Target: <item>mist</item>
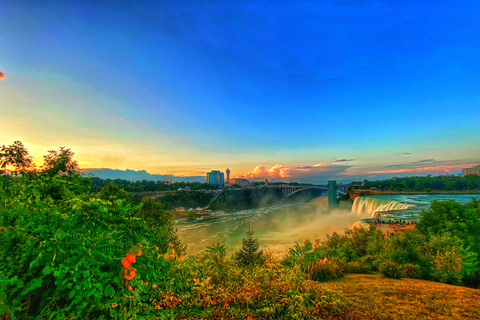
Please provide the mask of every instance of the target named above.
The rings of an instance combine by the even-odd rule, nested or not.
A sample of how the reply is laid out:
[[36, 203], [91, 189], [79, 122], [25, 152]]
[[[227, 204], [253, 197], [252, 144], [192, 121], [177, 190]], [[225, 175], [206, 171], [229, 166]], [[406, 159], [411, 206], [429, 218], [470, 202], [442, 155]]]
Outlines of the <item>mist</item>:
[[254, 209], [229, 212], [217, 212], [205, 217], [193, 219], [185, 219], [176, 223], [177, 232], [180, 238], [187, 247], [187, 254], [195, 254], [218, 242], [226, 246], [228, 254], [232, 254], [240, 248], [247, 227], [250, 223], [255, 232], [255, 237], [258, 237], [261, 249], [280, 256], [286, 253], [288, 249], [293, 247], [296, 242], [302, 243], [306, 240], [324, 239], [326, 235], [334, 232], [343, 233], [345, 228], [350, 228], [357, 222], [368, 215], [362, 216], [352, 213], [350, 203], [342, 203], [338, 206], [329, 208], [326, 197], [318, 197], [306, 203], [294, 203]]

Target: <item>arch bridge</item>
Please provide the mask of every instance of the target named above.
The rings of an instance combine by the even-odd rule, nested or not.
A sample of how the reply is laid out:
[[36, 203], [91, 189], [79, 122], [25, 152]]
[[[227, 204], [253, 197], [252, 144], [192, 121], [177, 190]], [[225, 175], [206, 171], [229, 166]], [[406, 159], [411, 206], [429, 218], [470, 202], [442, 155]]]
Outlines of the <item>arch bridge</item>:
[[337, 185], [335, 180], [329, 180], [327, 185], [316, 185], [298, 186], [280, 185], [278, 186], [274, 185], [268, 186], [274, 188], [279, 188], [284, 196], [288, 197], [303, 190], [310, 189], [323, 189], [328, 191], [328, 201], [329, 205], [337, 205], [337, 200], [338, 194], [345, 195], [349, 188], [345, 185]]

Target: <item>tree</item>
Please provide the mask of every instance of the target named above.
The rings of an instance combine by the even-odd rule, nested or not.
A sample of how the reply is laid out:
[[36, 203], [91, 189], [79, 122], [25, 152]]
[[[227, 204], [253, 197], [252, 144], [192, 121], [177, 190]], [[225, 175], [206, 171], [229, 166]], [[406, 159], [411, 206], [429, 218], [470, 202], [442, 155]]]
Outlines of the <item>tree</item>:
[[101, 188], [97, 195], [101, 199], [103, 199], [108, 201], [112, 201], [123, 199], [130, 199], [130, 197], [129, 193], [113, 182], [109, 182]]
[[53, 175], [58, 174], [67, 174], [76, 172], [78, 169], [78, 162], [73, 160], [74, 152], [72, 152], [70, 148], [60, 147], [59, 151], [55, 150], [49, 150], [47, 155], [44, 156], [44, 171], [48, 173]]
[[234, 254], [233, 258], [239, 266], [251, 266], [263, 263], [263, 251], [259, 251], [259, 245], [258, 238], [253, 238], [254, 231], [250, 224], [245, 232], [246, 236], [242, 240], [242, 248]]
[[19, 171], [23, 171], [33, 166], [32, 158], [29, 153], [24, 146], [22, 142], [16, 140], [12, 145], [8, 146], [8, 147], [4, 145], [0, 147], [0, 166], [3, 172], [6, 172], [6, 168], [9, 164], [16, 168], [15, 173], [17, 175]]

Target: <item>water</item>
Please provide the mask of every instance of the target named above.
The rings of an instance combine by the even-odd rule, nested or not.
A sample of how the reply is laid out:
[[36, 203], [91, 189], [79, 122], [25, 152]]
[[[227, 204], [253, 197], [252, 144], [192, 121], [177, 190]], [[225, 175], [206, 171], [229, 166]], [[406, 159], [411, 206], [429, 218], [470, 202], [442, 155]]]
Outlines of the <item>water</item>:
[[465, 204], [471, 201], [472, 197], [474, 197], [480, 200], [480, 194], [426, 194], [422, 195], [383, 195], [363, 197], [357, 197], [352, 206], [352, 212], [365, 213], [371, 217], [362, 219], [363, 222], [367, 223], [377, 217], [384, 220], [394, 219], [405, 220], [412, 220], [419, 221], [421, 212], [428, 209], [432, 201], [439, 201], [454, 200], [459, 203]]
[[365, 197], [358, 197], [353, 205], [345, 204], [331, 210], [327, 207], [327, 197], [321, 197], [314, 199], [309, 203], [293, 204], [246, 210], [227, 212], [215, 212], [211, 215], [194, 218], [182, 219], [175, 222], [178, 236], [187, 247], [187, 254], [195, 254], [218, 242], [227, 246], [228, 255], [240, 249], [247, 226], [251, 224], [259, 240], [261, 249], [273, 251], [276, 255], [282, 255], [297, 242], [302, 244], [305, 239], [312, 241], [335, 231], [340, 233], [354, 225], [365, 224], [379, 216], [383, 219], [391, 219], [418, 220], [421, 210], [429, 208], [431, 201], [435, 200], [439, 201], [453, 199], [461, 203], [469, 203], [473, 195], [480, 200], [480, 195], [449, 194], [451, 195], [388, 195]]

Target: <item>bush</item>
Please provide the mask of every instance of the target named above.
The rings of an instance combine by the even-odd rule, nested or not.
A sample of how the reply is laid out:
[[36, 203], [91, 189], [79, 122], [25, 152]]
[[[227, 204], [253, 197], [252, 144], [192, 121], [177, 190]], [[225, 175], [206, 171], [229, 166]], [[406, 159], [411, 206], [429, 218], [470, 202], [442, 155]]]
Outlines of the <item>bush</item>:
[[403, 277], [403, 273], [401, 267], [396, 263], [390, 260], [387, 260], [380, 264], [380, 266], [379, 271], [385, 276], [391, 278], [397, 279], [401, 279]]
[[333, 257], [325, 257], [325, 258], [313, 264], [307, 271], [311, 279], [315, 281], [321, 281], [343, 277], [345, 270], [345, 263], [341, 260], [337, 258]]
[[409, 278], [420, 279], [422, 278], [422, 274], [420, 266], [414, 264], [408, 263], [403, 266], [403, 272], [405, 277]]
[[443, 283], [454, 284], [458, 285], [461, 284], [462, 276], [462, 272], [463, 266], [462, 257], [457, 253], [451, 250], [444, 253], [440, 253], [436, 256], [434, 260], [433, 277], [438, 281]]
[[346, 263], [345, 268], [345, 272], [348, 273], [367, 274], [373, 273], [372, 272], [370, 265], [366, 263], [362, 263], [361, 261], [357, 260], [358, 261], [354, 261]]

